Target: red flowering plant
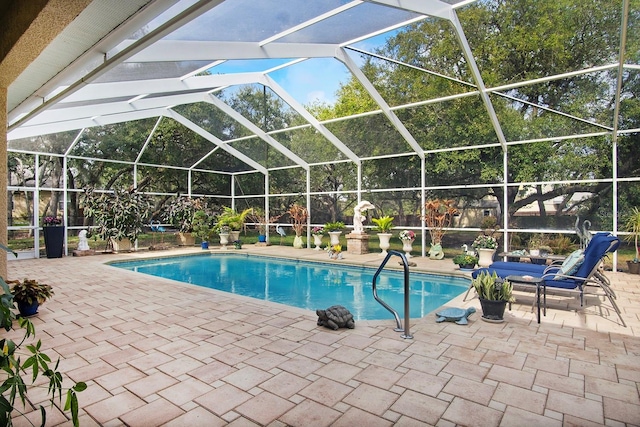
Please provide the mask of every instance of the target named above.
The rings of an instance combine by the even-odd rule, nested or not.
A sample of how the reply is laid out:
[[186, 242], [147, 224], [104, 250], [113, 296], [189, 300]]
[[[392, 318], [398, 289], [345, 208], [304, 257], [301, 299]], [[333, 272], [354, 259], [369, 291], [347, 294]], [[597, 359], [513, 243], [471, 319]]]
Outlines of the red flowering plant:
[[60, 218], [52, 216], [46, 216], [43, 221], [43, 226], [58, 226], [62, 224], [62, 220]]

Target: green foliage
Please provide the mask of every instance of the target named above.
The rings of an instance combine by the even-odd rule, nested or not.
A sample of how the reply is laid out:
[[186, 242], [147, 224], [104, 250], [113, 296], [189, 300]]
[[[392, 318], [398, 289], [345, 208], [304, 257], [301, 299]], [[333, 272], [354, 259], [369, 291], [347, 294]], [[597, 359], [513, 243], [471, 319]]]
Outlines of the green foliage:
[[47, 299], [51, 298], [55, 294], [51, 286], [46, 284], [40, 283], [34, 279], [29, 279], [25, 278], [23, 281], [17, 280], [7, 281], [7, 284], [13, 285], [11, 288], [11, 292], [13, 296], [13, 300], [17, 303], [25, 303], [29, 305], [37, 301], [40, 304], [44, 303]]
[[496, 249], [498, 246], [498, 242], [494, 237], [485, 235], [480, 233], [476, 238], [472, 244], [473, 249]]
[[392, 231], [394, 217], [386, 216], [378, 218], [372, 218], [372, 222], [376, 223], [376, 227], [374, 227], [374, 231], [381, 233], [388, 233]]
[[218, 217], [216, 228], [218, 230], [222, 229], [222, 227], [229, 227], [230, 230], [235, 231], [240, 231], [242, 228], [248, 215], [252, 212], [252, 208], [248, 208], [242, 211], [243, 212], [238, 212], [233, 209], [229, 207], [224, 207], [222, 213]]
[[[3, 329], [7, 332], [11, 332], [11, 336], [17, 336], [17, 330], [13, 327], [16, 320], [19, 328], [25, 332], [19, 342], [7, 337], [1, 337], [0, 342], [2, 352], [0, 356], [0, 368], [2, 383], [0, 387], [0, 425], [10, 427], [14, 424], [12, 420], [14, 411], [18, 411], [14, 406], [17, 397], [24, 407], [29, 391], [38, 386], [34, 385], [41, 374], [48, 378], [47, 394], [52, 405], [62, 401], [62, 394], [66, 395], [64, 411], [70, 411], [72, 422], [75, 427], [79, 427], [79, 406], [77, 393], [84, 391], [87, 387], [84, 382], [75, 383], [72, 387], [65, 390], [63, 386], [63, 376], [58, 369], [60, 360], [51, 365], [51, 358], [43, 351], [40, 339], [34, 344], [26, 344], [27, 340], [35, 336], [35, 327], [29, 319], [21, 317], [17, 319], [14, 313], [14, 296], [7, 283], [0, 276], [0, 287], [3, 292], [0, 296], [0, 322]], [[48, 285], [38, 285], [37, 281], [26, 279], [14, 286], [16, 302], [19, 297], [45, 299], [54, 293]], [[40, 404], [41, 422], [42, 427], [46, 425], [46, 409]], [[22, 375], [30, 375], [31, 381], [30, 385], [24, 381]], [[0, 245], [1, 249], [8, 250], [4, 245]]]
[[497, 220], [497, 218], [493, 216], [490, 215], [483, 217], [480, 226], [481, 229], [494, 229], [499, 228]]
[[195, 212], [192, 224], [192, 233], [194, 237], [201, 239], [202, 242], [208, 242], [214, 232], [213, 219], [205, 210], [199, 210]]
[[133, 189], [117, 189], [112, 193], [103, 193], [98, 195], [90, 188], [85, 190], [84, 197], [84, 213], [87, 218], [92, 218], [96, 223], [100, 237], [110, 243], [110, 239], [120, 240], [127, 238], [134, 242], [143, 229], [146, 220], [149, 216], [151, 207], [146, 197]]
[[553, 239], [549, 240], [549, 246], [552, 250], [553, 253], [562, 255], [571, 253], [575, 249], [575, 245], [571, 239], [567, 236], [563, 235], [559, 235]]
[[345, 229], [345, 225], [343, 222], [337, 221], [335, 222], [328, 222], [324, 225], [324, 229], [328, 232], [342, 231]]
[[499, 279], [496, 273], [491, 274], [487, 272], [482, 272], [474, 279], [472, 279], [472, 284], [480, 299], [483, 299], [497, 301], [506, 301], [511, 302], [514, 300], [512, 292], [513, 288], [512, 284], [506, 280]]
[[634, 207], [631, 211], [625, 218], [623, 227], [624, 231], [630, 233], [630, 234], [625, 237], [625, 240], [630, 242], [633, 241], [635, 248], [635, 263], [640, 259], [640, 250], [639, 246], [640, 228], [640, 210], [638, 207]]
[[458, 254], [460, 255], [456, 255], [453, 259], [453, 263], [461, 266], [462, 265], [471, 265], [475, 266], [477, 264], [478, 260], [477, 256], [466, 254]]
[[166, 220], [181, 232], [184, 233], [192, 231], [192, 229], [195, 213], [204, 207], [203, 202], [199, 199], [193, 199], [187, 196], [181, 196], [174, 199], [170, 204], [166, 213]]

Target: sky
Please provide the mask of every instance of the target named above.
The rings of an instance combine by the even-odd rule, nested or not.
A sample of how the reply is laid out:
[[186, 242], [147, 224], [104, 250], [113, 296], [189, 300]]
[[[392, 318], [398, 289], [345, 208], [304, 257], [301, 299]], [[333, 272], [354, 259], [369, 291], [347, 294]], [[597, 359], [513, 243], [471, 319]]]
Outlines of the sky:
[[[337, 92], [341, 86], [347, 83], [352, 76], [344, 64], [334, 58], [312, 58], [278, 70], [268, 74], [292, 96], [303, 105], [308, 105], [315, 102], [334, 104], [337, 99]], [[208, 70], [213, 74], [222, 73], [264, 71], [291, 62], [295, 58], [285, 58], [283, 59], [241, 60], [227, 61]], [[388, 38], [398, 32], [394, 30], [353, 45], [356, 47], [368, 51], [374, 51], [376, 47], [383, 45]], [[359, 67], [365, 62], [362, 56], [357, 53], [349, 53]]]
[[271, 74], [272, 77], [299, 102], [305, 105], [318, 101], [330, 104], [334, 104], [336, 100], [336, 94], [341, 84], [346, 84], [350, 78], [350, 74], [345, 66], [340, 62], [332, 58], [324, 59], [311, 59], [294, 65], [278, 71]]

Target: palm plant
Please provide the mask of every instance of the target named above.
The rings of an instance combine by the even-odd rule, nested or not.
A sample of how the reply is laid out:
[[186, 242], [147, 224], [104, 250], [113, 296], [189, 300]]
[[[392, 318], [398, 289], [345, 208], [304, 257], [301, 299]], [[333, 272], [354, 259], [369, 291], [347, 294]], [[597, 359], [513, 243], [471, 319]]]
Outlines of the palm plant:
[[372, 218], [372, 222], [376, 223], [376, 227], [374, 227], [374, 231], [381, 233], [390, 233], [393, 226], [394, 217], [386, 216], [378, 218]]
[[640, 250], [639, 246], [640, 226], [640, 210], [638, 207], [634, 207], [629, 215], [627, 215], [624, 224], [623, 229], [630, 234], [625, 237], [625, 240], [629, 242], [634, 242], [635, 250], [635, 257], [633, 261], [635, 263], [640, 262]]

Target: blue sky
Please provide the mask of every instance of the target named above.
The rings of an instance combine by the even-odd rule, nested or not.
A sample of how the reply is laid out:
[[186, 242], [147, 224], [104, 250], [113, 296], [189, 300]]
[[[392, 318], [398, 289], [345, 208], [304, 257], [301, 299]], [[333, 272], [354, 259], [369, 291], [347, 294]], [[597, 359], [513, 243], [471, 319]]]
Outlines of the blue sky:
[[272, 77], [299, 102], [305, 105], [317, 101], [333, 104], [336, 99], [336, 94], [341, 84], [345, 84], [350, 79], [350, 74], [345, 66], [340, 62], [332, 58], [324, 59], [311, 59], [294, 65], [278, 71], [271, 74]]
[[[318, 101], [330, 104], [336, 103], [336, 94], [342, 84], [346, 84], [352, 75], [341, 62], [334, 58], [312, 58], [271, 73], [270, 76], [299, 102], [305, 105]], [[264, 71], [291, 62], [293, 58], [283, 59], [235, 60], [226, 62], [208, 70], [213, 74], [222, 73]], [[353, 46], [372, 52], [376, 47], [383, 45], [387, 38], [395, 34], [396, 30], [389, 32], [358, 43]], [[352, 58], [359, 66], [364, 62], [360, 54], [350, 53]]]

